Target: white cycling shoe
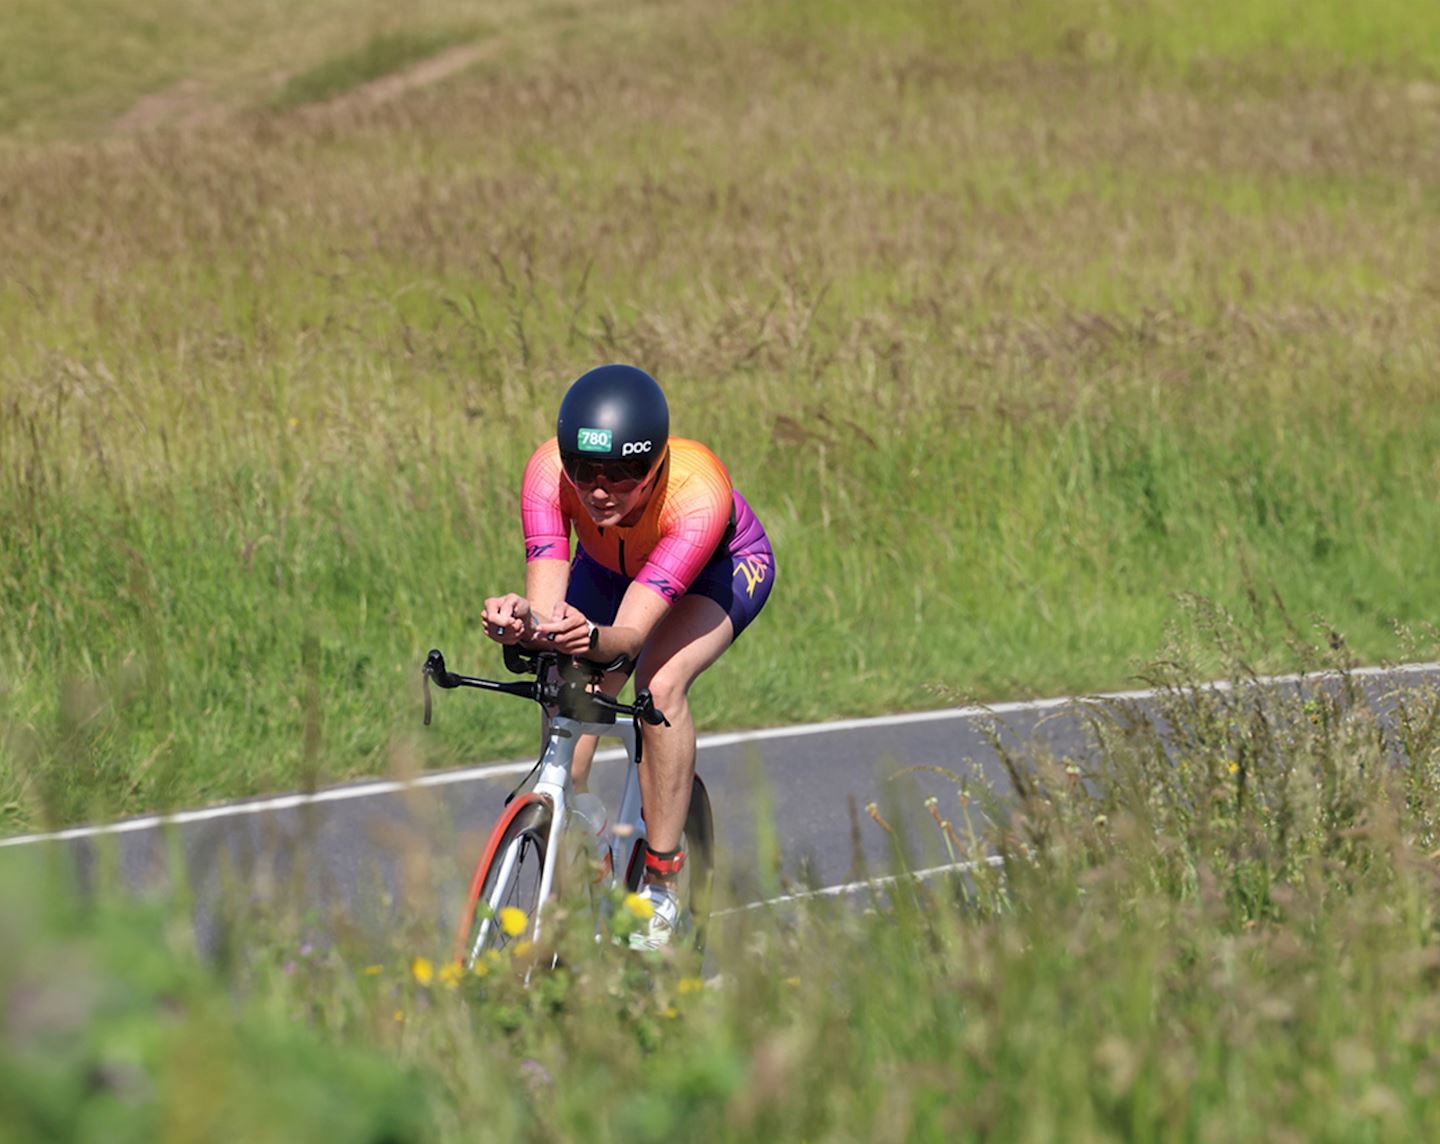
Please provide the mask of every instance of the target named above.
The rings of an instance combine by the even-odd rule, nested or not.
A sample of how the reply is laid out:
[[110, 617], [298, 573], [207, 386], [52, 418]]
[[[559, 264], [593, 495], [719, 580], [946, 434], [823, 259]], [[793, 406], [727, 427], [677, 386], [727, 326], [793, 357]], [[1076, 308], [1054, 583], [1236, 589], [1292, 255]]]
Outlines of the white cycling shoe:
[[678, 897], [673, 890], [655, 883], [644, 883], [639, 891], [640, 896], [648, 902], [652, 909], [652, 914], [643, 926], [629, 935], [629, 948], [639, 951], [654, 950], [673, 944], [681, 930], [680, 906]]

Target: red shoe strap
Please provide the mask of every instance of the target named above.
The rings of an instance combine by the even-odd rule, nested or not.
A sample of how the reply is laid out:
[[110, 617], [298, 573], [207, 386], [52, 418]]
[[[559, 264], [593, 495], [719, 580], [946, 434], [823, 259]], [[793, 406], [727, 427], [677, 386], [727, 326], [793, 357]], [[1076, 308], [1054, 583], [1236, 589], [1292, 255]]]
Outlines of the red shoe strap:
[[678, 849], [671, 852], [658, 852], [647, 849], [644, 864], [647, 874], [653, 874], [662, 877], [669, 877], [678, 874], [683, 867], [685, 859], [685, 851]]

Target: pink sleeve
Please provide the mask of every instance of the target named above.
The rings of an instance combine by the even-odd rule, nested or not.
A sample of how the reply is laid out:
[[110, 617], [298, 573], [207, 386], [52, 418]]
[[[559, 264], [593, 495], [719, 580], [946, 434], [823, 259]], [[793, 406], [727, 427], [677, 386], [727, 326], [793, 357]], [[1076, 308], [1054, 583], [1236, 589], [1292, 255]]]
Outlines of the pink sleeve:
[[561, 468], [557, 442], [552, 438], [537, 449], [526, 466], [522, 485], [521, 504], [522, 526], [525, 538], [527, 562], [539, 559], [570, 559], [569, 524], [561, 508], [560, 497]]
[[661, 540], [652, 551], [636, 579], [672, 603], [688, 590], [717, 548], [728, 526], [733, 506], [733, 496], [728, 477], [717, 464], [715, 472], [696, 473], [667, 505]]

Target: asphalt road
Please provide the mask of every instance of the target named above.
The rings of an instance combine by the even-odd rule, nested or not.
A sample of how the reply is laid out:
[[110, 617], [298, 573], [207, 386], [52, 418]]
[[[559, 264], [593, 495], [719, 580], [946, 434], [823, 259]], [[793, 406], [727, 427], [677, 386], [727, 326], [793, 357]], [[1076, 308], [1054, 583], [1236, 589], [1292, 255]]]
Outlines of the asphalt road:
[[[698, 765], [715, 803], [724, 900], [735, 908], [772, 896], [845, 885], [894, 870], [894, 840], [863, 809], [871, 802], [908, 840], [912, 870], [949, 861], [924, 800], [933, 795], [942, 814], [956, 818], [962, 781], [977, 791], [987, 784], [1002, 796], [1010, 790], [1009, 777], [991, 738], [1014, 749], [1084, 759], [1094, 751], [1084, 712], [1123, 704], [1138, 712], [1154, 712], [1153, 695], [1133, 692], [1088, 698], [1044, 700], [702, 737]], [[412, 783], [366, 783], [298, 796], [213, 807], [169, 816], [0, 841], [0, 860], [41, 849], [68, 850], [84, 883], [101, 874], [139, 893], [182, 894], [193, 904], [203, 943], [214, 941], [218, 903], [290, 901], [314, 925], [390, 925], [396, 916], [450, 918], [506, 793], [530, 767], [517, 761], [422, 776]], [[1367, 701], [1381, 709], [1397, 686], [1440, 686], [1440, 663], [1357, 672]], [[614, 806], [624, 765], [612, 751], [600, 754], [592, 787]], [[768, 836], [778, 848], [778, 870], [762, 879], [757, 862]], [[1334, 684], [1286, 676], [1265, 682], [1268, 688], [1307, 688]], [[774, 823], [773, 835], [756, 826]]]

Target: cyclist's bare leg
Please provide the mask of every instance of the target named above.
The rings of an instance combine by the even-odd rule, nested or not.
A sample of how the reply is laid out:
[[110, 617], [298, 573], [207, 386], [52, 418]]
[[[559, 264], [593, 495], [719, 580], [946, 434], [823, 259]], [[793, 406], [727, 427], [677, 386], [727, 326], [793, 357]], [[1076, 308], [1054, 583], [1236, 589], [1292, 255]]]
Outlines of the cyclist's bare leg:
[[688, 703], [688, 690], [696, 678], [717, 660], [733, 641], [733, 624], [725, 610], [712, 599], [688, 595], [677, 601], [648, 639], [636, 670], [636, 690], [648, 687], [671, 726], [643, 726], [643, 764], [638, 771], [649, 845], [653, 850], [667, 852], [679, 847], [687, 815], [695, 767], [696, 739], [694, 723]]
[[599, 737], [586, 735], [579, 738], [576, 742], [571, 769], [572, 784], [574, 793], [579, 794], [588, 791], [588, 778]]

